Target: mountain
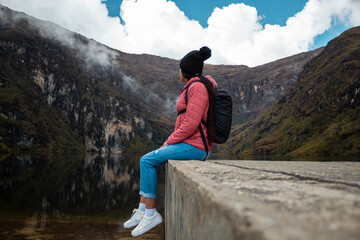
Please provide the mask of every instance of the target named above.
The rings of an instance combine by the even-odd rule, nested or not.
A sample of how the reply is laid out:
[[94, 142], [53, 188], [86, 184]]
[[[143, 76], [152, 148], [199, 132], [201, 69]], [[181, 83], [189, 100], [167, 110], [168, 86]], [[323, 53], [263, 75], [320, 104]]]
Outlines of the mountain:
[[259, 66], [251, 68], [244, 66], [229, 66], [207, 65], [204, 70], [214, 76], [221, 88], [228, 89], [233, 98], [233, 124], [240, 124], [254, 119], [260, 114], [273, 105], [276, 100], [280, 98], [296, 80], [306, 62], [321, 52], [322, 48], [316, 50], [299, 54]]
[[251, 122], [235, 127], [227, 147], [233, 154], [261, 154], [314, 155], [345, 156], [358, 156], [360, 151], [360, 27], [355, 27], [345, 32], [331, 41], [319, 55], [307, 62], [302, 72], [290, 89], [271, 108]]
[[136, 153], [147, 151], [162, 143], [172, 128], [172, 124], [162, 113], [165, 102], [124, 73], [118, 63], [121, 58], [122, 54], [81, 36], [70, 32], [52, 23], [37, 20], [24, 14], [15, 12], [1, 6], [0, 45], [0, 144], [3, 153], [15, 152], [21, 150], [49, 153], [53, 150], [64, 151], [73, 150], [117, 153], [132, 156]]
[[[179, 80], [178, 72], [179, 61], [145, 54], [128, 54], [110, 48], [78, 34], [69, 31], [53, 23], [39, 20], [23, 13], [17, 12], [0, 5], [0, 152], [7, 154], [25, 150], [50, 154], [52, 150], [63, 151], [74, 150], [125, 154], [135, 160], [140, 155], [162, 143], [172, 131], [176, 114], [176, 102], [183, 85]], [[320, 53], [322, 48], [314, 51], [300, 54], [253, 68], [245, 66], [205, 65], [204, 73], [212, 75], [221, 87], [229, 90], [234, 100], [234, 123], [241, 123], [254, 119], [276, 101], [294, 83], [307, 61]]]
[[[233, 98], [234, 103], [233, 116], [234, 116], [233, 123], [243, 123], [255, 118], [273, 104], [279, 97], [285, 93], [288, 89], [296, 80], [306, 62], [321, 52], [323, 48], [299, 54], [259, 66], [251, 68], [243, 65], [217, 65], [205, 64], [203, 73], [210, 75], [216, 80], [220, 87], [229, 91]], [[130, 76], [134, 76], [139, 81], [169, 103], [169, 109], [174, 110], [179, 91], [182, 89], [182, 83], [177, 80], [178, 78], [179, 61], [145, 54], [140, 55], [128, 54], [122, 60], [122, 65], [126, 67]]]

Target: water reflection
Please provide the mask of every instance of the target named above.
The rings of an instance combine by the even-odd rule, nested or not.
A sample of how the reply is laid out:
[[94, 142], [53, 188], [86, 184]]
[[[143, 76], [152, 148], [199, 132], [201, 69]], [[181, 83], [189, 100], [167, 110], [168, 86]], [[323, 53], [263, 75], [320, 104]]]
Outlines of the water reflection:
[[74, 215], [88, 215], [105, 214], [120, 217], [124, 215], [128, 215], [134, 205], [138, 201], [139, 181], [139, 173], [137, 163], [132, 164], [127, 161], [123, 155], [110, 155], [106, 156], [94, 155], [81, 156], [64, 154], [53, 158], [49, 160], [45, 158], [30, 156], [29, 155], [23, 156], [10, 157], [1, 161], [0, 166], [1, 175], [0, 180], [0, 199], [6, 209], [14, 213], [19, 213], [32, 215], [37, 214], [41, 215], [45, 214], [49, 216]]
[[[0, 239], [131, 239], [131, 231], [122, 227], [122, 222], [130, 216], [133, 208], [137, 206], [139, 198], [139, 164], [130, 162], [122, 155], [86, 155], [85, 158], [81, 155], [62, 154], [48, 159], [44, 157], [26, 155], [6, 158], [0, 161]], [[164, 239], [164, 223], [159, 225], [138, 239]], [[159, 186], [163, 189], [164, 181], [164, 169], [159, 168]], [[163, 204], [163, 195], [159, 195], [160, 212]]]
[[[7, 214], [29, 216], [37, 215], [41, 216], [45, 214], [50, 217], [69, 216], [104, 216], [115, 219], [125, 219], [131, 212], [132, 208], [136, 207], [139, 199], [139, 169], [138, 162], [132, 162], [126, 159], [124, 155], [88, 155], [84, 156], [71, 154], [62, 154], [49, 159], [43, 157], [26, 155], [6, 158], [0, 161], [0, 212], [3, 216]], [[164, 188], [164, 167], [160, 167], [159, 172], [157, 208], [163, 212]], [[340, 159], [314, 159], [314, 157], [298, 159], [293, 159], [274, 157], [267, 157], [266, 160], [322, 160], [327, 161]], [[214, 153], [210, 155], [210, 159], [233, 159], [233, 157]], [[246, 157], [242, 159], [251, 160], [264, 160], [260, 157]]]
[[[139, 169], [138, 162], [131, 162], [123, 155], [86, 155], [62, 154], [49, 159], [42, 157], [28, 155], [9, 157], [0, 161], [0, 210], [1, 215], [7, 214], [32, 216], [36, 215], [59, 216], [104, 216], [116, 219], [125, 219], [131, 212], [132, 208], [136, 207], [139, 197]], [[159, 167], [159, 178], [157, 208], [163, 212], [164, 167]], [[245, 160], [322, 160], [326, 161], [339, 159], [320, 158], [314, 159], [314, 157], [298, 159], [271, 157], [262, 158], [258, 156], [244, 157]], [[209, 159], [234, 159], [233, 156], [223, 155], [219, 153], [212, 153]]]

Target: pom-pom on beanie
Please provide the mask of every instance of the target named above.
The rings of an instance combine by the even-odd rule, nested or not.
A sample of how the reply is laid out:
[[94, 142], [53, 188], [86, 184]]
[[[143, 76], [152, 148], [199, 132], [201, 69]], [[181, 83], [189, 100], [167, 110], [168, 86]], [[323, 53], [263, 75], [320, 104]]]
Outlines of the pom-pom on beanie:
[[199, 76], [202, 74], [204, 62], [206, 60], [211, 57], [211, 51], [208, 47], [204, 46], [199, 50], [195, 50], [190, 52], [183, 57], [180, 62], [180, 67], [183, 72], [191, 76]]

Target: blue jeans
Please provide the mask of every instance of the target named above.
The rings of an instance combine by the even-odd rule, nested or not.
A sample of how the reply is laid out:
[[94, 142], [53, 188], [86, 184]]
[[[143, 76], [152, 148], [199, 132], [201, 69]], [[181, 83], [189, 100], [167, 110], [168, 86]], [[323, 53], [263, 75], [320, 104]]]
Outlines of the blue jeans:
[[140, 160], [140, 195], [147, 198], [156, 198], [157, 184], [157, 175], [156, 168], [161, 165], [165, 164], [169, 159], [174, 160], [203, 160], [206, 155], [206, 151], [197, 148], [191, 145], [184, 143], [177, 143], [179, 144], [167, 145], [162, 148], [157, 149], [144, 155]]

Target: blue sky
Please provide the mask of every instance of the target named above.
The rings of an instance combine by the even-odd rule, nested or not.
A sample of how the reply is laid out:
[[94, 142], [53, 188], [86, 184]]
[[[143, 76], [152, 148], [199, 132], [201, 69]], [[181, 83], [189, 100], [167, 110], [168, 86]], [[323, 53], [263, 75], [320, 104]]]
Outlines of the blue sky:
[[124, 52], [140, 54], [144, 53], [177, 59], [181, 58], [188, 52], [206, 45], [212, 49], [212, 57], [206, 62], [213, 64], [230, 64], [256, 66], [296, 54], [324, 46], [332, 39], [351, 27], [360, 26], [360, 0], [187, 0], [62, 0], [0, 0], [0, 4], [40, 19], [53, 22], [72, 31], [93, 39], [110, 47]]
[[[288, 18], [293, 16], [302, 10], [308, 0], [242, 0], [238, 1], [228, 0], [175, 0], [176, 5], [182, 10], [189, 19], [196, 20], [204, 27], [208, 27], [207, 21], [216, 7], [218, 8], [222, 8], [233, 3], [243, 3], [256, 8], [259, 15], [263, 17], [261, 24], [277, 24], [283, 26], [285, 25]], [[329, 30], [315, 38], [314, 46], [311, 46], [311, 50], [324, 46], [328, 43], [328, 41], [336, 37], [349, 28], [343, 24], [339, 23], [335, 23]], [[110, 17], [120, 17], [120, 6], [123, 0], [108, 0], [103, 2], [106, 6]]]
[[[307, 0], [244, 0], [240, 1], [224, 0], [175, 0], [176, 5], [185, 13], [185, 15], [191, 19], [199, 21], [203, 27], [207, 27], [207, 21], [213, 11], [216, 7], [221, 8], [229, 5], [233, 3], [244, 3], [251, 6], [255, 7], [257, 10], [259, 15], [265, 16], [264, 23], [277, 24], [284, 25], [288, 17], [292, 16], [296, 13], [302, 10]], [[120, 7], [122, 0], [106, 0], [108, 1], [103, 1], [106, 5], [109, 12], [109, 16], [120, 16]]]

